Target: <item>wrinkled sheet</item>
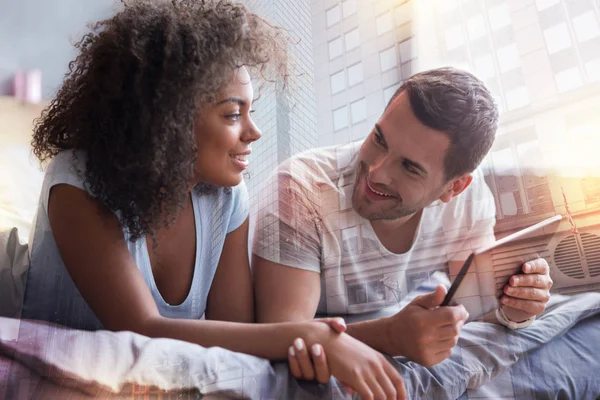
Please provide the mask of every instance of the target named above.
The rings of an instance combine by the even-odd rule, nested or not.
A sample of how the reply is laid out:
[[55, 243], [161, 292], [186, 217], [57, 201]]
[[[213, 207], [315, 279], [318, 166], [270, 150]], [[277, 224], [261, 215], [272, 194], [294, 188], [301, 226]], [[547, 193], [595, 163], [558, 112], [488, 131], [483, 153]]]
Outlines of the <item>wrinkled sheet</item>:
[[24, 294], [27, 272], [29, 264], [28, 246], [20, 241], [20, 233], [16, 227], [15, 228], [4, 230], [0, 230], [0, 317], [16, 318], [20, 317]]
[[[224, 395], [231, 397], [258, 399], [336, 399], [349, 398], [334, 380], [328, 385], [297, 381], [290, 376], [285, 363], [270, 363], [265, 360], [215, 347], [207, 348], [172, 339], [152, 339], [129, 332], [83, 332], [43, 323], [0, 318], [0, 375], [0, 398], [136, 398], [132, 393], [148, 387], [183, 398]], [[391, 360], [403, 376], [410, 399], [479, 399], [483, 398], [546, 399], [597, 399], [600, 395], [600, 339], [600, 293], [585, 293], [570, 297], [555, 295], [547, 312], [525, 330], [513, 331], [492, 323], [474, 322], [465, 325], [458, 345], [449, 359], [431, 368], [426, 368], [399, 357]]]

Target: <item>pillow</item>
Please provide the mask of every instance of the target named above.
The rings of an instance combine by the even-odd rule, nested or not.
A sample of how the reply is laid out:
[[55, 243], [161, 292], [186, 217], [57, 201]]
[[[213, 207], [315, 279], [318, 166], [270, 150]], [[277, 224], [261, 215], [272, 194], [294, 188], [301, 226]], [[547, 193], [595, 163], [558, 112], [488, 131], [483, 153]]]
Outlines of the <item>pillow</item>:
[[30, 229], [37, 207], [43, 181], [43, 173], [38, 163], [31, 154], [29, 146], [25, 144], [12, 144], [4, 147], [0, 141], [0, 231], [5, 231], [14, 227], [18, 228], [20, 240], [25, 243], [29, 235]]
[[39, 104], [27, 104], [17, 101], [14, 97], [0, 96], [0, 231], [5, 231], [14, 227], [18, 228], [20, 241], [26, 241], [29, 235], [30, 226], [34, 216], [43, 179], [43, 175], [39, 164], [31, 154], [30, 145], [35, 119], [41, 115], [43, 109], [49, 104], [45, 101]]

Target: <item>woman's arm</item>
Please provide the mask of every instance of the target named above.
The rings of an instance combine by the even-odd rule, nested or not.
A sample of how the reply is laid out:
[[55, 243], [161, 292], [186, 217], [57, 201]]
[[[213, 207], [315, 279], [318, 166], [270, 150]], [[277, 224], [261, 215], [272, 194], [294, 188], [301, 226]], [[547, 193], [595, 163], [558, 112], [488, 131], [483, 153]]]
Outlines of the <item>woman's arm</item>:
[[[218, 321], [186, 320], [164, 318], [159, 313], [152, 295], [128, 250], [118, 219], [95, 199], [80, 189], [63, 184], [52, 187], [49, 199], [48, 212], [51, 228], [62, 258], [77, 288], [106, 329], [117, 331], [128, 330], [152, 337], [166, 337], [183, 340], [207, 347], [217, 346], [266, 358], [282, 360], [286, 359], [288, 348], [295, 338], [302, 337], [310, 343], [314, 335], [312, 328], [322, 325], [317, 323], [285, 324], [281, 325], [269, 324], [260, 325]], [[217, 304], [227, 297], [232, 297], [226, 279], [233, 279], [241, 289], [246, 300], [252, 298], [247, 257], [247, 221], [242, 226], [228, 236], [219, 267], [225, 266], [225, 273], [218, 272], [209, 299], [212, 304], [208, 312], [209, 316], [227, 319], [250, 319], [253, 313], [246, 308], [253, 302], [239, 301], [231, 302], [234, 306], [233, 314], [227, 315], [228, 304]], [[324, 341], [329, 328], [324, 324], [318, 336]], [[226, 277], [240, 269], [244, 271], [240, 277]], [[244, 251], [236, 251], [235, 246], [241, 246]], [[241, 261], [241, 265], [236, 265], [235, 261]]]
[[249, 222], [247, 218], [241, 226], [228, 234], [225, 239], [221, 255], [207, 300], [206, 318], [210, 320], [216, 320], [238, 322], [254, 322], [254, 303], [252, 281], [249, 261], [248, 242]]

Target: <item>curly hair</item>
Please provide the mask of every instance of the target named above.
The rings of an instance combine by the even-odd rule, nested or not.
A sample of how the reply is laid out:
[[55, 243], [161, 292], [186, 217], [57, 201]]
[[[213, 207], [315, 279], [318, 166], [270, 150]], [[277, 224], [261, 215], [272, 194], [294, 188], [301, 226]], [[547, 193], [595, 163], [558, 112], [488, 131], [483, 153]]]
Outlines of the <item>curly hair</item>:
[[69, 149], [83, 150], [87, 157], [84, 179], [89, 190], [109, 210], [120, 212], [121, 223], [128, 229], [132, 241], [155, 232], [156, 228], [170, 224], [187, 199], [196, 156], [193, 126], [200, 104], [213, 102], [218, 91], [226, 83], [235, 69], [243, 65], [264, 81], [286, 82], [287, 73], [287, 44], [282, 30], [247, 10], [243, 5], [224, 1], [198, 0], [125, 0], [121, 10], [112, 18], [95, 23], [75, 46], [79, 51], [77, 58], [71, 62], [62, 87], [36, 124], [32, 144], [34, 154], [44, 163], [62, 151]]

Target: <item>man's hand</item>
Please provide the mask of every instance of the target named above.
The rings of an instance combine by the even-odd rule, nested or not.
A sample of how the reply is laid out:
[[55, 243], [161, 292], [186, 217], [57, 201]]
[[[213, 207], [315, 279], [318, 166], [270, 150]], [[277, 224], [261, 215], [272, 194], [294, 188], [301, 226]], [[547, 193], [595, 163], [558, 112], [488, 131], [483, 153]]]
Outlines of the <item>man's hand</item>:
[[446, 294], [446, 288], [440, 284], [433, 293], [417, 297], [403, 309], [395, 315], [386, 319], [386, 326], [382, 334], [386, 335], [387, 348], [382, 350], [389, 355], [396, 356], [400, 355], [425, 366], [432, 366], [442, 361], [450, 356], [451, 350], [457, 343], [461, 329], [468, 318], [468, 314], [464, 306], [439, 307]]
[[545, 311], [546, 305], [550, 298], [550, 290], [553, 284], [549, 274], [549, 266], [545, 259], [539, 257], [538, 259], [524, 263], [522, 267], [523, 274], [519, 274], [513, 275], [510, 279], [509, 284], [504, 287], [504, 295], [501, 297], [502, 309], [506, 317], [515, 322], [522, 322]]

